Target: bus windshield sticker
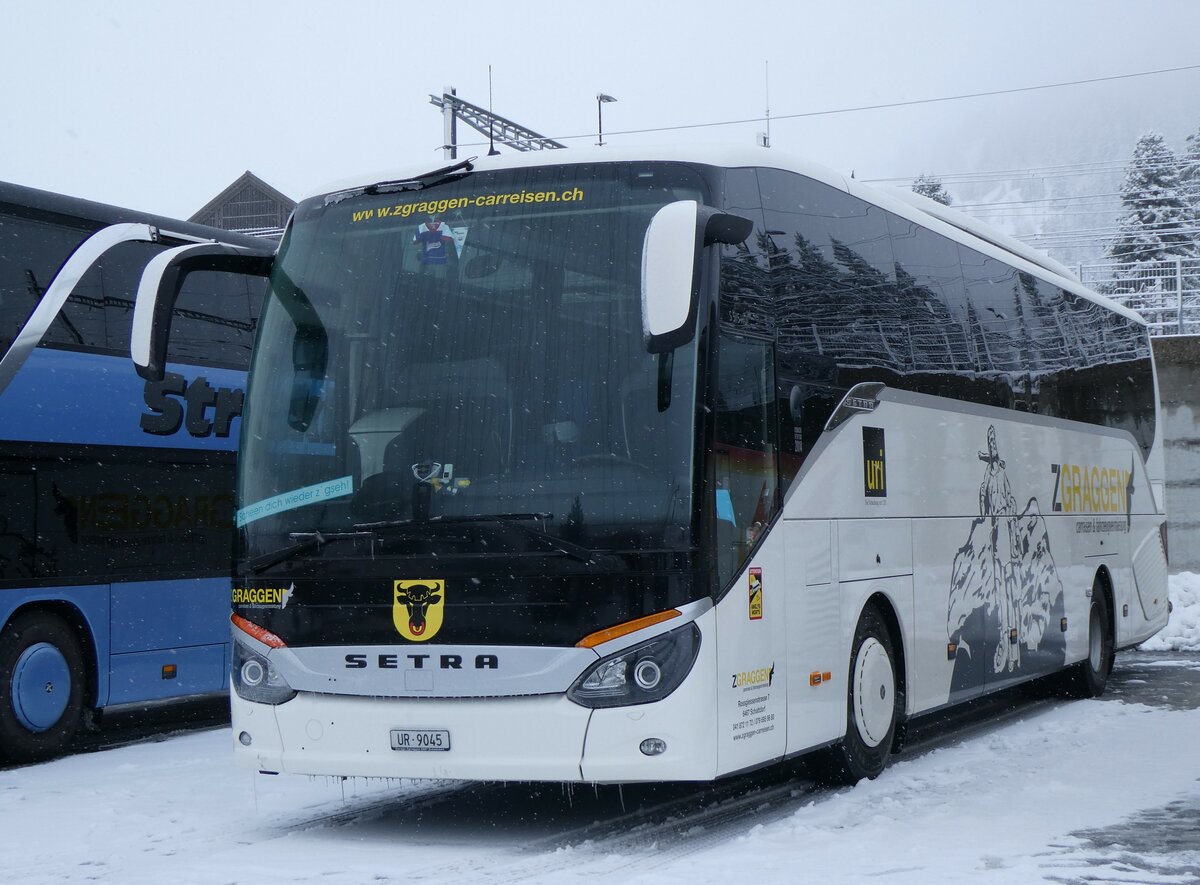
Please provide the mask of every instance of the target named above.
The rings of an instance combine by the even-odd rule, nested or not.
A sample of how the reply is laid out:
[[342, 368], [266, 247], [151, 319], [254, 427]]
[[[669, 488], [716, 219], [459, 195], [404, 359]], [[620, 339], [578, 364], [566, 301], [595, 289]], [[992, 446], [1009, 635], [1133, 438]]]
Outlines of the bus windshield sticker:
[[352, 210], [350, 216], [352, 224], [396, 218], [407, 219], [413, 216], [440, 216], [446, 213], [466, 209], [503, 207], [536, 204], [580, 203], [585, 199], [584, 190], [578, 187], [572, 187], [562, 190], [523, 190], [514, 192], [485, 194], [409, 202], [363, 209]]
[[413, 243], [419, 251], [419, 260], [421, 265], [444, 265], [447, 261], [449, 247], [454, 246], [455, 256], [460, 258], [469, 228], [465, 226], [453, 227], [446, 224], [435, 214], [431, 214], [426, 221], [418, 225], [414, 234]]
[[236, 513], [236, 524], [239, 528], [256, 520], [301, 507], [348, 495], [353, 493], [353, 476], [345, 476], [340, 478], [312, 485], [277, 495], [240, 509]]
[[736, 527], [736, 520], [729, 489], [720, 488], [716, 490], [716, 505], [717, 519], [723, 521], [729, 522]]
[[762, 567], [752, 567], [749, 571], [749, 620], [760, 620], [763, 616], [763, 598]]
[[420, 580], [395, 580], [393, 584], [393, 623], [400, 635], [408, 640], [418, 642], [426, 641], [434, 637], [442, 627], [445, 595], [445, 581], [438, 579]]
[[232, 604], [250, 608], [278, 608], [282, 610], [286, 608], [295, 589], [294, 582], [287, 587], [232, 587]]

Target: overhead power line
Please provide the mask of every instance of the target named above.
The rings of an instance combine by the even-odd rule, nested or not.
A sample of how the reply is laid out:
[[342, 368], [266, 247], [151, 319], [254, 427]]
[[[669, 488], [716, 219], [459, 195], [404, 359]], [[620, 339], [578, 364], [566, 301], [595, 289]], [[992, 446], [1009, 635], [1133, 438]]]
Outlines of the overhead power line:
[[974, 203], [954, 203], [954, 209], [1008, 209], [1041, 204], [1064, 203], [1074, 204], [1084, 201], [1091, 201], [1102, 200], [1111, 205], [1111, 199], [1121, 195], [1117, 192], [1094, 194], [1084, 194], [1043, 198], [1035, 198], [1024, 200], [999, 201]]
[[[771, 114], [772, 121], [836, 115], [964, 100], [1014, 94], [1107, 82], [1195, 70], [1200, 70], [1200, 64], [1199, 64], [1068, 81], [928, 98], [786, 114]], [[631, 135], [763, 123], [766, 118], [759, 116], [748, 118], [611, 131], [607, 135]], [[568, 140], [594, 137], [595, 133], [589, 132], [584, 134], [559, 135], [552, 137], [557, 140]], [[470, 143], [477, 146], [486, 142]]]
[[972, 183], [976, 180], [1011, 180], [1019, 178], [1040, 178], [1122, 172], [1131, 167], [1146, 171], [1163, 170], [1180, 171], [1193, 165], [1191, 161], [1179, 159], [1172, 163], [1112, 159], [1077, 163], [1001, 170], [980, 170], [960, 172], [936, 173], [923, 172], [917, 175], [909, 175], [881, 178], [863, 178], [863, 182], [886, 184], [911, 182], [923, 175], [932, 175], [944, 182], [959, 183]]

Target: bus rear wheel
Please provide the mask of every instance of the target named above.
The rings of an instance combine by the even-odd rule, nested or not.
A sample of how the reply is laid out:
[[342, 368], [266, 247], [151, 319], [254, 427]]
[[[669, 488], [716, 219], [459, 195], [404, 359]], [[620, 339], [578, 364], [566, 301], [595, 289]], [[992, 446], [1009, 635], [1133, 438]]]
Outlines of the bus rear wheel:
[[846, 733], [839, 744], [823, 752], [815, 759], [818, 778], [830, 783], [853, 784], [864, 779], [873, 779], [883, 771], [892, 750], [898, 722], [900, 694], [896, 672], [896, 658], [891, 634], [882, 616], [873, 605], [863, 611], [855, 633], [848, 670]]
[[80, 725], [83, 714], [86, 671], [80, 642], [73, 629], [59, 616], [44, 612], [28, 612], [17, 616], [0, 632], [0, 757], [13, 762], [30, 762], [49, 758], [62, 752]]

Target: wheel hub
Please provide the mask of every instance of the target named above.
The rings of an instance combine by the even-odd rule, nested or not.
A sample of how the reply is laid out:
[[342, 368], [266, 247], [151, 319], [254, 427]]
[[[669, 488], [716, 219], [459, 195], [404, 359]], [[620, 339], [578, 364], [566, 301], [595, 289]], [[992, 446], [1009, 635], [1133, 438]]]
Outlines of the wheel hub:
[[856, 656], [854, 671], [855, 724], [860, 737], [867, 746], [876, 747], [883, 741], [892, 725], [895, 696], [895, 682], [892, 666], [886, 649], [875, 637], [868, 637], [860, 647]]
[[1093, 672], [1099, 672], [1103, 663], [1103, 628], [1097, 606], [1093, 606], [1090, 613], [1089, 622], [1089, 664]]
[[13, 710], [19, 722], [29, 731], [38, 733], [47, 731], [60, 720], [69, 702], [71, 682], [70, 668], [62, 652], [53, 644], [43, 642], [35, 644], [24, 650], [16, 662], [10, 686]]

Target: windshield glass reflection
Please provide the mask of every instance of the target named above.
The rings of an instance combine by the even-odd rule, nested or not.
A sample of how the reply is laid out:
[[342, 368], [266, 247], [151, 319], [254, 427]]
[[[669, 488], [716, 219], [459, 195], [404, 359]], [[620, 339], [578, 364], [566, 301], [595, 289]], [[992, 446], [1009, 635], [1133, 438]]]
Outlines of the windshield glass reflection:
[[[690, 545], [695, 353], [691, 344], [666, 359], [646, 353], [642, 338], [639, 285], [642, 241], [650, 216], [668, 201], [705, 198], [701, 177], [692, 169], [665, 163], [481, 173], [421, 191], [311, 201], [301, 206], [281, 251], [263, 319], [247, 400], [238, 511], [251, 557], [287, 545], [289, 533], [457, 521], [481, 531], [491, 523], [467, 517], [535, 515], [528, 527], [590, 549], [680, 549]], [[553, 549], [528, 530], [505, 534], [533, 550]]]

